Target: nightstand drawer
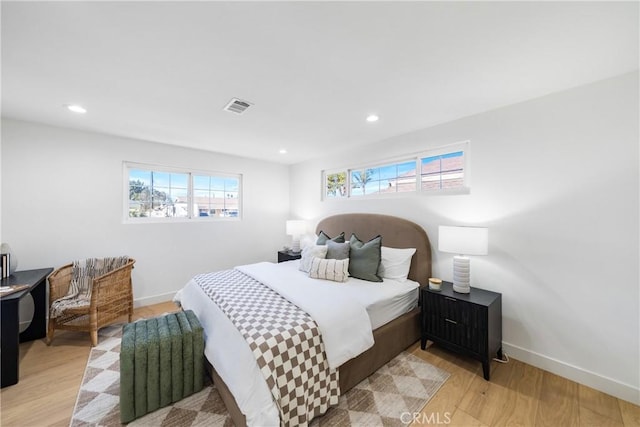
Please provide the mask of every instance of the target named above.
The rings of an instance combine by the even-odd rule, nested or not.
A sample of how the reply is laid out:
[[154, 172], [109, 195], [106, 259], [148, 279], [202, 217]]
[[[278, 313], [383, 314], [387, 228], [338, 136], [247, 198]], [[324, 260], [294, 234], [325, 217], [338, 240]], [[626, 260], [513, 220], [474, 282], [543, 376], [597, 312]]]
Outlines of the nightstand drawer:
[[450, 297], [431, 293], [427, 293], [425, 299], [425, 309], [429, 316], [432, 315], [443, 320], [447, 319], [466, 326], [477, 329], [486, 329], [486, 308]]
[[426, 332], [430, 335], [441, 339], [477, 354], [481, 354], [486, 351], [486, 338], [487, 334], [486, 330], [479, 330], [468, 325], [463, 324], [447, 317], [440, 317], [427, 315]]

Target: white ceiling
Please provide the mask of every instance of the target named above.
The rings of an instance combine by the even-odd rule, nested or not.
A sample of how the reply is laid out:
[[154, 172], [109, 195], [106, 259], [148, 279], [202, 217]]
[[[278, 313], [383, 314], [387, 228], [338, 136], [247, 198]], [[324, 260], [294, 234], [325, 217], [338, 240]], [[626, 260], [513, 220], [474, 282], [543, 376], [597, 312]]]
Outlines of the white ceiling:
[[[328, 149], [343, 148], [371, 142], [638, 69], [638, 3], [512, 2], [41, 2], [2, 2], [2, 115], [7, 117], [289, 163], [293, 163], [325, 154]], [[243, 116], [221, 110], [233, 96], [255, 103]], [[78, 116], [61, 107], [68, 103], [81, 103], [89, 112]], [[364, 121], [371, 112], [381, 116], [376, 124]], [[282, 147], [289, 151], [284, 155], [277, 153]]]

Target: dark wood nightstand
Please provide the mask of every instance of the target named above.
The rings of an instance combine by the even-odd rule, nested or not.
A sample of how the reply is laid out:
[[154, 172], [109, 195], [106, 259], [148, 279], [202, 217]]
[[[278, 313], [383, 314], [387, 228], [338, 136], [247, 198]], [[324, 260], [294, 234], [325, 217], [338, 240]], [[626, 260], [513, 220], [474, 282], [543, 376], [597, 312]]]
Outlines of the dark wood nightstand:
[[290, 250], [280, 250], [282, 251], [278, 251], [278, 263], [288, 261], [299, 259], [301, 258], [301, 252], [294, 252]]
[[482, 362], [484, 378], [489, 381], [490, 375], [490, 363], [494, 356], [502, 359], [502, 331], [501, 294], [477, 288], [472, 288], [469, 294], [457, 293], [453, 291], [452, 283], [443, 281], [441, 291], [432, 291], [426, 286], [421, 289], [421, 348], [425, 350], [428, 339], [448, 349], [474, 358]]

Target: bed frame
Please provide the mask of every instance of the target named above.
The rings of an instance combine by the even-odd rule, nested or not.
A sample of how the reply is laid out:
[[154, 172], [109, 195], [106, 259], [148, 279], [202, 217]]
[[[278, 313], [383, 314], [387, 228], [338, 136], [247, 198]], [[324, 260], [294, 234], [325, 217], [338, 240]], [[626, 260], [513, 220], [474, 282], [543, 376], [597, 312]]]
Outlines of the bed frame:
[[[410, 221], [397, 217], [375, 214], [341, 214], [322, 219], [317, 226], [316, 232], [323, 231], [332, 237], [344, 232], [347, 241], [354, 232], [361, 241], [367, 241], [381, 234], [383, 246], [398, 248], [416, 248], [416, 253], [412, 259], [409, 275], [410, 279], [425, 285], [431, 274], [431, 247], [428, 237], [422, 227]], [[420, 338], [419, 307], [372, 331], [375, 343], [370, 349], [343, 364], [339, 369], [339, 380], [342, 395], [385, 364]], [[229, 389], [211, 365], [207, 362], [210, 374], [236, 426], [246, 426], [246, 420]]]

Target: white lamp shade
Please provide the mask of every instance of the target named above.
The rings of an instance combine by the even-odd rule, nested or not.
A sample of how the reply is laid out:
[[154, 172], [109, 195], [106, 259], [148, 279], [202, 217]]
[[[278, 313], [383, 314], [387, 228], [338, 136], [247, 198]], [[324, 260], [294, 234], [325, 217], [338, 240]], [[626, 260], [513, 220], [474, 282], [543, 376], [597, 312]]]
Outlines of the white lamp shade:
[[306, 233], [306, 221], [302, 220], [286, 220], [286, 234], [293, 236], [299, 236]]
[[439, 226], [439, 232], [438, 247], [439, 251], [464, 255], [487, 255], [488, 251], [488, 229], [481, 227], [449, 226]]

